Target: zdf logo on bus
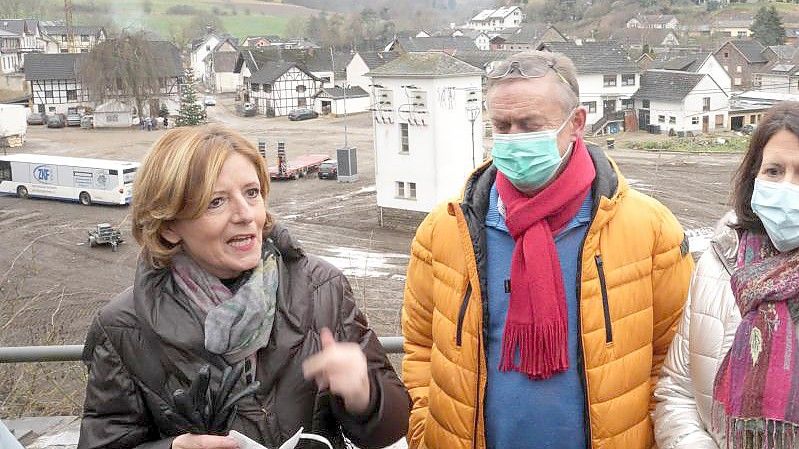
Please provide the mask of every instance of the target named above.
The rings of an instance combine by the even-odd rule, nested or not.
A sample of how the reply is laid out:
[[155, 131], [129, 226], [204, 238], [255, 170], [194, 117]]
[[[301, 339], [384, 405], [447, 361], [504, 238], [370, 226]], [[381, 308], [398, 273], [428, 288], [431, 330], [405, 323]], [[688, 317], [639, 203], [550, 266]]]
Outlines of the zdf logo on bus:
[[51, 183], [55, 181], [55, 171], [53, 167], [49, 165], [38, 165], [33, 170], [33, 175], [36, 180], [42, 183]]

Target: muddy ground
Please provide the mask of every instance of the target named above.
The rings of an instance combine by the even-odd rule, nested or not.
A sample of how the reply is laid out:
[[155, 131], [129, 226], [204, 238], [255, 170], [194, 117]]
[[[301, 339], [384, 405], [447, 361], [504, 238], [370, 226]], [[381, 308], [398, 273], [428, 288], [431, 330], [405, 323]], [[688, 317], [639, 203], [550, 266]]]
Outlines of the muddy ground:
[[[115, 253], [108, 247], [90, 248], [85, 244], [87, 228], [104, 221], [120, 226], [129, 237], [129, 207], [81, 206], [76, 203], [0, 196], [0, 345], [81, 344], [91, 318], [102, 304], [131, 284], [138, 251], [136, 243], [129, 238]], [[378, 227], [375, 197], [371, 119], [367, 113], [348, 117], [348, 141], [358, 148], [360, 180], [349, 184], [311, 178], [273, 183], [269, 209], [287, 224], [310, 252], [326, 258], [349, 275], [358, 303], [380, 335], [398, 335], [402, 292], [411, 234]], [[727, 208], [730, 180], [740, 155], [683, 154], [614, 150], [611, 154], [633, 186], [667, 204], [687, 229], [711, 227]], [[0, 366], [0, 416], [48, 414], [77, 414], [81, 399], [83, 370], [77, 363]], [[209, 108], [209, 119], [235, 128], [254, 141], [263, 136], [268, 142], [270, 160], [274, 160], [277, 139], [285, 140], [289, 157], [320, 152], [335, 157], [335, 148], [343, 145], [344, 118], [324, 118], [294, 123], [284, 118], [244, 118], [234, 115], [230, 99], [221, 99], [219, 106]], [[21, 152], [131, 160], [139, 160], [163, 131], [53, 129], [30, 127], [27, 142]], [[617, 146], [623, 146], [624, 137], [617, 139]]]

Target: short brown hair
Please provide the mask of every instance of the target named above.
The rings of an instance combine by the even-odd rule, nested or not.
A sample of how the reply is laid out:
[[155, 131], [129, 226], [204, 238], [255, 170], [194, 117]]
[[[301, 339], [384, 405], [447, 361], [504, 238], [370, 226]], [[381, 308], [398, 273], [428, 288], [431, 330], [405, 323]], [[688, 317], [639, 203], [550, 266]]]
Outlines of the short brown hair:
[[[255, 167], [260, 183], [261, 193], [266, 203], [269, 191], [269, 174], [265, 159], [260, 155], [252, 143], [236, 132], [218, 125], [209, 125], [195, 128], [178, 128], [168, 131], [157, 141], [145, 157], [134, 182], [132, 209], [132, 232], [135, 239], [142, 247], [142, 254], [153, 267], [162, 268], [170, 265], [172, 257], [180, 248], [165, 240], [161, 234], [167, 224], [178, 219], [192, 219], [200, 217], [206, 210], [211, 198], [214, 185], [228, 156], [234, 152], [241, 154], [251, 161]], [[273, 222], [268, 212], [263, 232], [268, 234]]]
[[799, 138], [799, 102], [782, 102], [769, 109], [763, 119], [758, 125], [750, 140], [748, 149], [736, 173], [733, 185], [733, 208], [737, 216], [737, 228], [757, 232], [763, 232], [763, 224], [751, 208], [751, 201], [755, 180], [761, 167], [763, 156], [763, 149], [771, 138], [781, 130], [788, 130]]
[[[502, 62], [508, 62], [528, 60], [538, 61], [551, 67], [553, 71], [551, 75], [557, 78], [561, 87], [561, 101], [565, 113], [579, 106], [579, 86], [577, 78], [577, 71], [572, 60], [562, 53], [536, 50], [529, 50], [512, 55]], [[515, 71], [511, 71], [505, 76], [496, 79], [488, 78], [487, 83], [487, 92], [490, 92], [497, 85], [510, 80], [523, 79], [530, 79]], [[561, 83], [561, 78], [567, 82]]]

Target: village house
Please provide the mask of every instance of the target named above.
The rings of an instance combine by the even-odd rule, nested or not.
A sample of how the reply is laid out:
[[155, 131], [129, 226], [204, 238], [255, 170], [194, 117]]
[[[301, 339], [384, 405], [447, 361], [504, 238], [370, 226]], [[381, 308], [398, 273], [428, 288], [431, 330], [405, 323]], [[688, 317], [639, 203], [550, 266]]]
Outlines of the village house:
[[520, 26], [524, 18], [524, 14], [519, 6], [504, 6], [497, 9], [489, 9], [483, 10], [468, 21], [464, 28], [489, 32], [496, 31], [501, 31], [507, 28], [516, 27]]
[[789, 46], [774, 46], [766, 48], [763, 53], [771, 61], [762, 68], [759, 73], [755, 73], [753, 84], [755, 90], [766, 92], [786, 94], [799, 94], [799, 49]]
[[703, 52], [687, 56], [677, 57], [655, 61], [650, 65], [649, 69], [658, 69], [696, 73], [709, 75], [724, 91], [729, 97], [732, 93], [732, 79], [725, 69], [721, 65], [712, 53], [708, 52]]
[[753, 20], [750, 18], [738, 18], [736, 19], [720, 20], [716, 21], [712, 28], [712, 34], [717, 35], [730, 37], [736, 39], [748, 38], [752, 36], [752, 32], [750, 28], [752, 25]]
[[382, 50], [385, 52], [397, 52], [401, 53], [412, 52], [443, 51], [451, 54], [456, 51], [478, 50], [475, 41], [466, 36], [456, 37], [424, 37], [420, 38], [410, 37], [401, 37], [397, 36]]
[[484, 161], [482, 105], [483, 101], [481, 85], [482, 71], [443, 52], [408, 53], [369, 72], [373, 84], [372, 111], [374, 122], [375, 180], [380, 224], [413, 230], [425, 215], [437, 204], [450, 198], [459, 192], [468, 174]]
[[208, 33], [202, 38], [194, 40], [191, 45], [190, 58], [190, 63], [193, 73], [194, 78], [199, 81], [203, 80], [206, 73], [206, 57], [210, 54], [222, 43], [226, 41], [234, 48], [238, 46], [238, 40], [231, 35], [223, 34]]
[[321, 51], [315, 51], [311, 57], [305, 58], [304, 67], [314, 76], [320, 79], [322, 83], [321, 87], [334, 87], [339, 86], [343, 83], [346, 83], [346, 67], [353, 57], [348, 53], [338, 53], [334, 52], [332, 56], [329, 52]]
[[635, 107], [638, 112], [639, 129], [681, 136], [680, 135], [707, 133], [713, 130], [721, 130], [726, 129], [729, 110], [729, 96], [709, 74], [657, 69], [645, 71], [641, 77], [641, 86], [634, 96]]
[[212, 91], [216, 93], [232, 93], [237, 91], [242, 85], [241, 75], [234, 72], [235, 66], [240, 52], [230, 39], [225, 39], [216, 46], [205, 58], [205, 69], [202, 80], [205, 85]]
[[652, 51], [657, 52], [667, 51], [675, 47], [680, 47], [680, 42], [675, 33], [672, 29], [664, 28], [623, 28], [612, 33], [610, 39], [619, 43], [628, 49], [646, 52]]
[[279, 36], [275, 35], [263, 35], [259, 36], [248, 36], [241, 40], [241, 46], [245, 47], [254, 48], [261, 48], [268, 47], [281, 42], [282, 40]]
[[88, 26], [73, 26], [72, 31], [74, 38], [74, 49], [70, 45], [66, 26], [62, 25], [40, 25], [41, 32], [56, 44], [60, 53], [88, 53], [94, 46], [107, 39], [107, 35], [104, 27]]
[[314, 105], [313, 109], [318, 113], [323, 115], [330, 114], [336, 116], [364, 112], [369, 110], [371, 103], [371, 96], [366, 90], [359, 86], [345, 88], [341, 87], [322, 87], [314, 97]]
[[618, 43], [610, 42], [585, 42], [578, 40], [573, 42], [553, 42], [541, 44], [540, 50], [563, 53], [573, 61], [577, 70], [581, 104], [587, 109], [587, 132], [592, 134], [606, 131], [605, 127], [610, 127], [610, 131], [619, 130], [624, 120], [624, 111], [632, 108], [632, 95], [638, 90], [640, 83], [640, 69], [627, 55]]
[[[81, 85], [81, 73], [82, 61], [88, 56], [81, 53], [58, 53], [54, 54], [29, 54], [26, 58], [24, 69], [25, 77], [32, 95], [31, 107], [34, 112], [47, 113], [80, 113], [97, 105], [93, 102], [89, 92]], [[144, 111], [144, 115], [157, 115], [160, 103], [170, 100], [174, 102], [179, 100], [179, 85], [183, 77], [179, 51], [173, 44], [164, 41], [150, 42], [153, 47], [153, 51], [161, 61], [159, 68], [162, 76], [159, 81], [160, 89], [158, 95], [150, 101], [149, 111]], [[107, 96], [128, 104], [134, 104], [133, 99], [109, 92]]]
[[351, 59], [346, 68], [346, 74], [347, 84], [353, 87], [357, 86], [369, 91], [372, 89], [371, 84], [371, 79], [365, 75], [371, 70], [373, 70], [380, 66], [397, 58], [400, 54], [393, 52], [369, 52], [361, 51], [354, 54]]
[[534, 50], [543, 43], [550, 42], [567, 42], [569, 39], [554, 26], [545, 24], [524, 24], [514, 32], [510, 34], [502, 34], [495, 36], [499, 39], [493, 41], [496, 50], [510, 50], [515, 51]]
[[6, 74], [21, 71], [24, 64], [24, 58], [26, 54], [33, 53], [40, 53], [44, 51], [44, 44], [40, 41], [42, 36], [39, 27], [39, 21], [32, 19], [0, 19], [0, 61], [0, 72]]
[[299, 108], [313, 108], [313, 98], [322, 86], [322, 81], [296, 62], [274, 61], [266, 64], [244, 79], [245, 98], [256, 106], [258, 113], [268, 117], [283, 116], [288, 115], [290, 111]]
[[795, 46], [799, 45], [799, 27], [793, 26], [785, 26], [785, 39], [784, 43], [787, 45]]
[[679, 26], [679, 20], [673, 15], [640, 15], [639, 15], [630, 19], [626, 22], [626, 28], [633, 29], [667, 29], [676, 30]]
[[755, 40], [745, 39], [736, 39], [725, 42], [719, 49], [714, 52], [715, 57], [732, 78], [733, 89], [737, 91], [743, 91], [752, 89], [754, 85], [754, 73], [760, 73], [769, 61], [763, 53], [765, 48], [761, 43]]

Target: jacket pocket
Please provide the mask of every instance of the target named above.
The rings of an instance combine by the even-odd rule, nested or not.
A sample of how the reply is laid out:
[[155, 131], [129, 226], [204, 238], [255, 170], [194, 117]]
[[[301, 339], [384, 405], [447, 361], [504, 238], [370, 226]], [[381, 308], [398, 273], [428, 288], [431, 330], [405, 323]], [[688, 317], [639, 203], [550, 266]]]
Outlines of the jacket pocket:
[[467, 309], [471, 297], [472, 291], [471, 283], [467, 283], [466, 291], [464, 297], [462, 301], [458, 315], [456, 331], [456, 346], [462, 346], [462, 338], [463, 326]]
[[603, 260], [601, 255], [597, 254], [595, 260], [598, 273], [603, 308], [606, 338], [606, 344], [609, 344], [613, 342], [613, 337], [612, 324], [610, 315], [609, 304]]

